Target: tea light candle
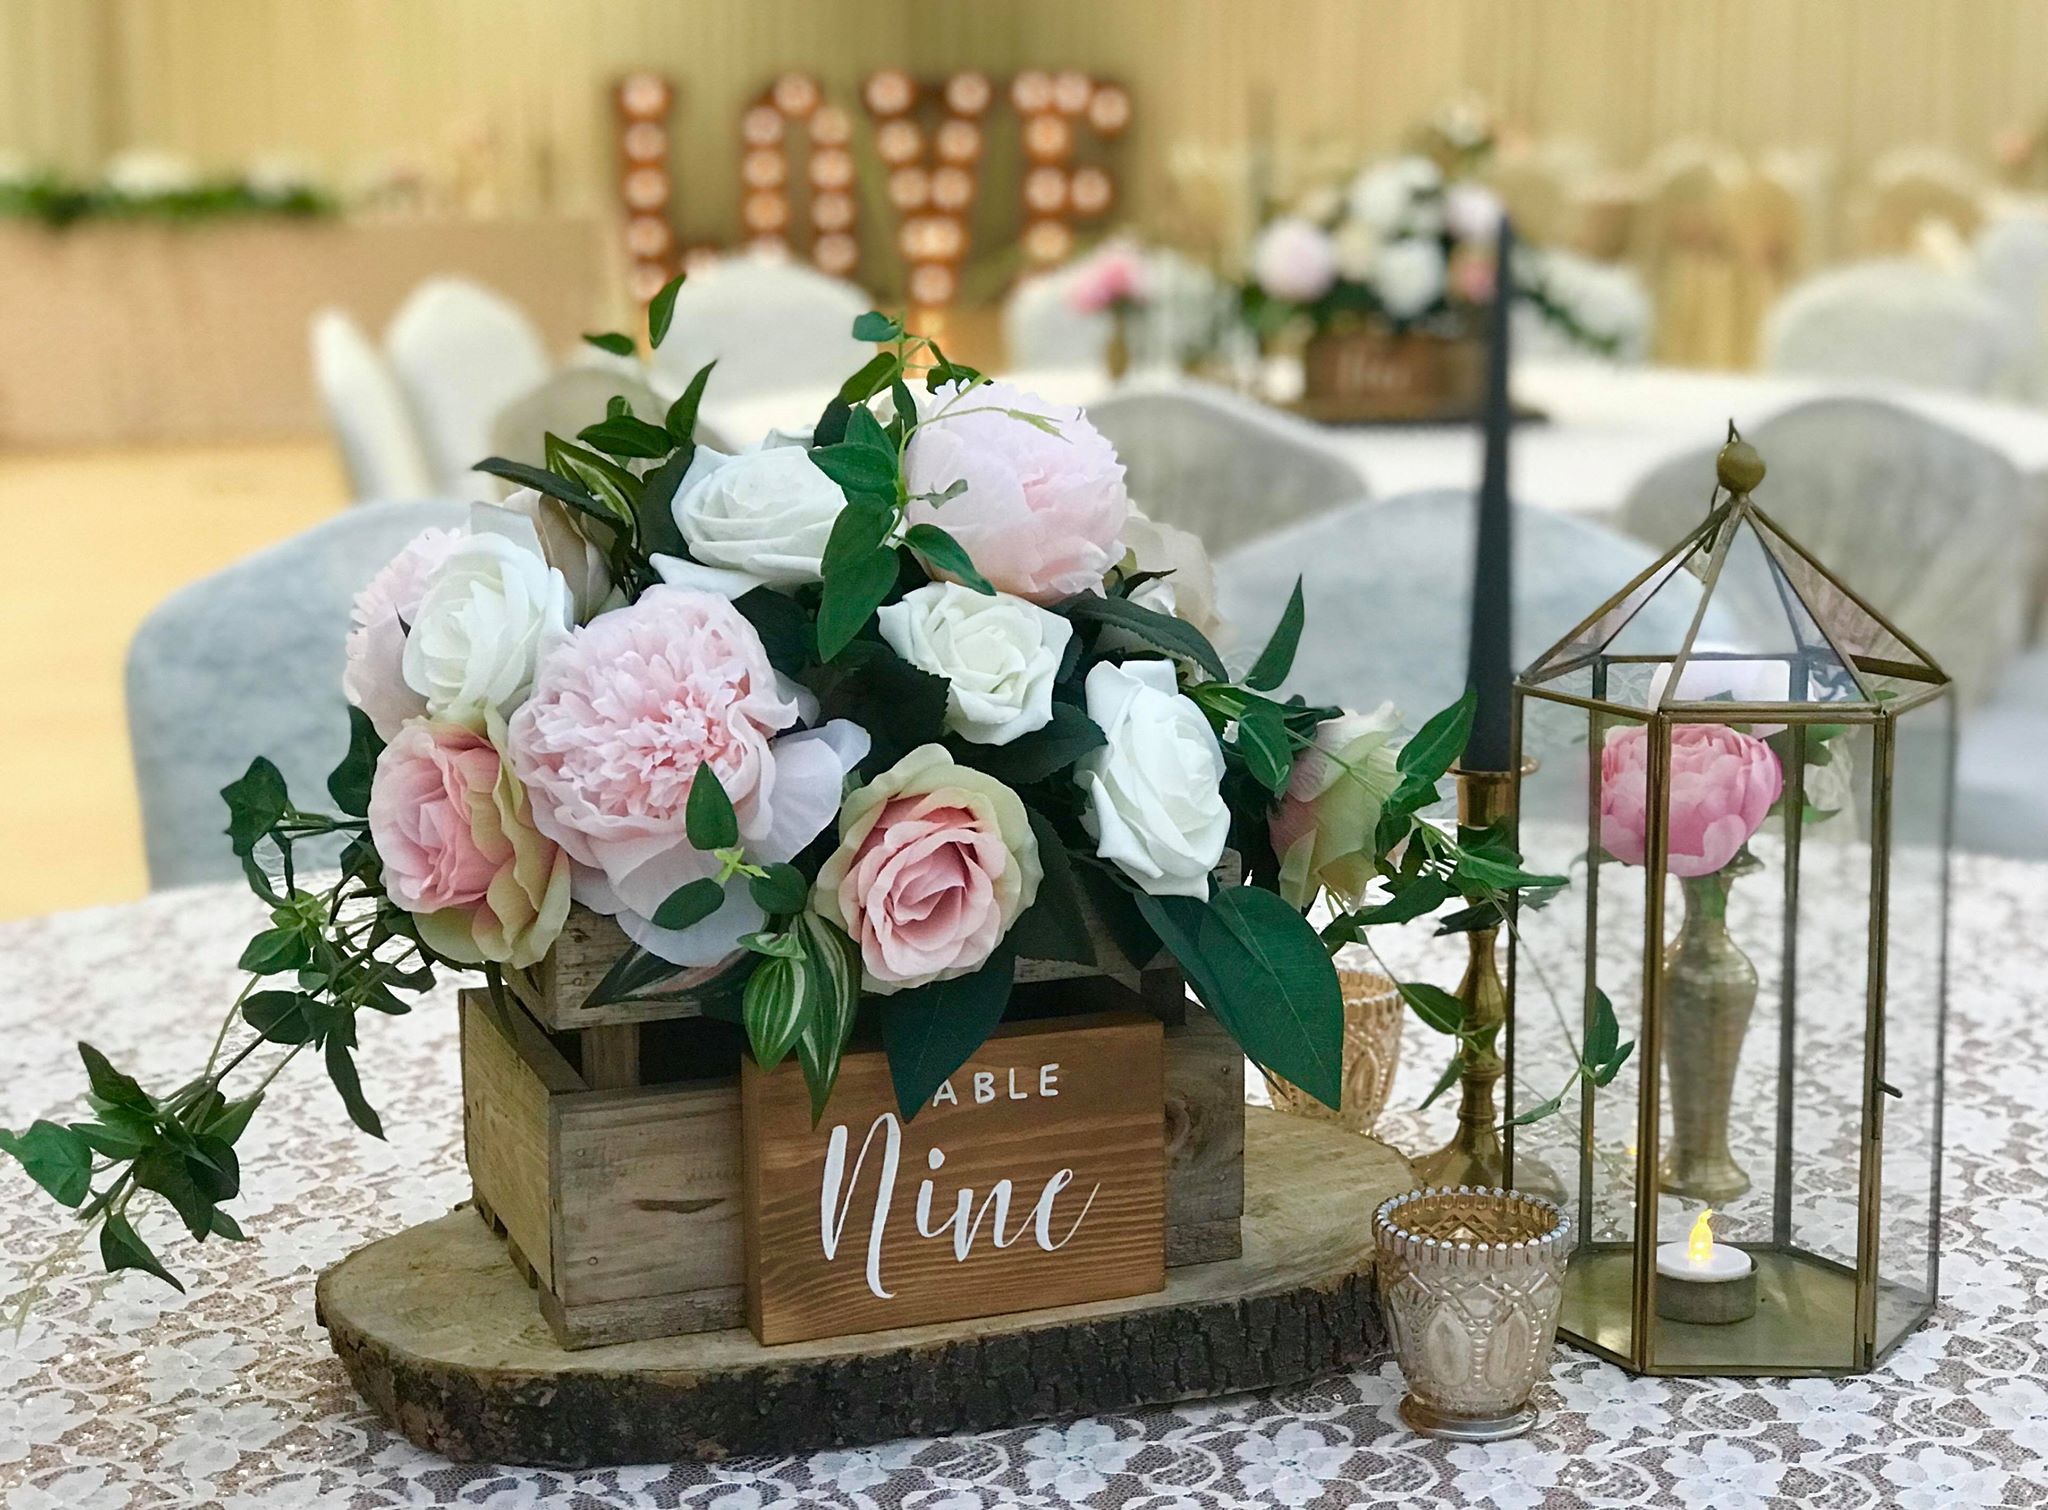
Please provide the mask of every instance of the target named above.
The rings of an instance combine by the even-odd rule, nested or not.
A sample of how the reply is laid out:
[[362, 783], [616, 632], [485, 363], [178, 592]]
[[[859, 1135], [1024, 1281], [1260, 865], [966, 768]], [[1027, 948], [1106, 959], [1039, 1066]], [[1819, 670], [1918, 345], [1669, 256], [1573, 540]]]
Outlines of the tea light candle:
[[1711, 1224], [1712, 1210], [1701, 1211], [1685, 1240], [1660, 1244], [1656, 1250], [1658, 1314], [1666, 1319], [1696, 1324], [1727, 1324], [1753, 1317], [1757, 1305], [1755, 1263], [1749, 1254], [1736, 1246], [1714, 1242]]

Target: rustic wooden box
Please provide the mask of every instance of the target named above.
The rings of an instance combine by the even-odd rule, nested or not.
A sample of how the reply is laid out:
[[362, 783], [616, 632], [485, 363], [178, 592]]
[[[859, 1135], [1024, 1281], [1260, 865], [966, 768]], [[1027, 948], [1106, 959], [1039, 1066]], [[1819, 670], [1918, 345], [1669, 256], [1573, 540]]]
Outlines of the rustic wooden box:
[[[623, 946], [612, 923], [580, 910], [550, 960], [521, 977], [500, 1007], [481, 991], [464, 992], [461, 1007], [466, 1152], [479, 1210], [506, 1237], [559, 1343], [570, 1349], [744, 1324], [743, 1165], [736, 1028], [702, 1019], [673, 1003], [590, 1009], [580, 1003]], [[1236, 1258], [1243, 1201], [1243, 1064], [1235, 1042], [1185, 993], [1177, 970], [1118, 968], [1112, 975], [1042, 961], [1019, 971], [1023, 1009], [1055, 1017], [1139, 1008], [1164, 1023], [1165, 1239], [1168, 1266]], [[723, 1066], [711, 1077], [693, 1071], [723, 1054]]]

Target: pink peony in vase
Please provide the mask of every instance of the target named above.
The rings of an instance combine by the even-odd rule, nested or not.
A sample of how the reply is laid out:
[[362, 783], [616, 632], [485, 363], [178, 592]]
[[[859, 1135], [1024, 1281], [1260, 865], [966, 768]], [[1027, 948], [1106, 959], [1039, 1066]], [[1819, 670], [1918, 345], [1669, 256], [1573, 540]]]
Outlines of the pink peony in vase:
[[[1668, 870], [1683, 879], [1713, 874], [1727, 866], [1756, 832], [1783, 790], [1781, 761], [1764, 741], [1719, 724], [1678, 724], [1671, 731]], [[1601, 754], [1601, 846], [1626, 865], [1645, 863], [1649, 740], [1644, 724], [1610, 730]]]

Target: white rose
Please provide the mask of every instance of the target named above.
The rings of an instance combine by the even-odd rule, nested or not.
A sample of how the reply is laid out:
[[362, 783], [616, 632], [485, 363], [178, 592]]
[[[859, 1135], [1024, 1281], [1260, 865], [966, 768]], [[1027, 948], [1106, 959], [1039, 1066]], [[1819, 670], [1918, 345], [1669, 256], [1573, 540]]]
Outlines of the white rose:
[[1420, 315], [1442, 296], [1445, 286], [1445, 260], [1438, 244], [1424, 239], [1405, 239], [1384, 244], [1374, 260], [1372, 284], [1384, 308], [1395, 320], [1410, 320]]
[[[604, 552], [582, 531], [576, 514], [567, 506], [530, 488], [514, 491], [499, 507], [533, 522], [544, 559], [562, 572], [569, 587], [576, 623], [585, 622], [603, 610], [623, 604], [624, 596], [615, 591]], [[473, 511], [473, 527], [477, 512], [494, 506], [477, 505]]]
[[906, 661], [949, 682], [945, 727], [969, 742], [1000, 746], [1050, 723], [1052, 687], [1073, 630], [1067, 619], [1010, 594], [987, 595], [953, 582], [924, 585], [878, 611], [880, 634]]
[[1192, 532], [1152, 519], [1134, 507], [1125, 525], [1124, 538], [1136, 571], [1168, 573], [1140, 585], [1129, 595], [1133, 602], [1185, 620], [1221, 649], [1228, 639], [1227, 628], [1218, 609], [1215, 571], [1202, 540]]
[[1334, 240], [1338, 269], [1344, 279], [1361, 283], [1370, 277], [1373, 263], [1381, 246], [1381, 236], [1376, 228], [1362, 219], [1352, 218], [1340, 225], [1334, 234]]
[[562, 572], [547, 565], [530, 519], [494, 510], [496, 528], [467, 538], [436, 568], [406, 637], [402, 666], [404, 681], [425, 700], [428, 715], [481, 728], [488, 712], [509, 713], [527, 693], [540, 653], [569, 631], [573, 621], [571, 594]]
[[764, 585], [786, 587], [821, 580], [823, 556], [833, 525], [846, 501], [838, 485], [814, 464], [803, 444], [774, 433], [759, 447], [731, 457], [700, 445], [671, 506], [675, 521], [698, 564], [737, 576], [731, 588]]
[[1077, 766], [1077, 778], [1089, 798], [1082, 824], [1097, 842], [1097, 855], [1116, 864], [1148, 894], [1207, 897], [1210, 873], [1221, 858], [1231, 819], [1219, 789], [1225, 765], [1217, 738], [1199, 709], [1178, 691], [1174, 668], [1163, 660], [1135, 660], [1119, 665], [1104, 660], [1091, 669], [1085, 681], [1086, 713], [1105, 733], [1107, 745], [1090, 752]]
[[1349, 193], [1349, 212], [1384, 235], [1432, 233], [1441, 228], [1441, 209], [1434, 197], [1443, 184], [1440, 170], [1427, 158], [1411, 156], [1383, 162], [1358, 175]]

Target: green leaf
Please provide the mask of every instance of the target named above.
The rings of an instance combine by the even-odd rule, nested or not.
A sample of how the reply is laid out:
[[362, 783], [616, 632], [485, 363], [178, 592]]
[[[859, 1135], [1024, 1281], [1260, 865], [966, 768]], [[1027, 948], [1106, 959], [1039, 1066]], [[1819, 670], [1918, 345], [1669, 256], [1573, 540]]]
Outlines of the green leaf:
[[932, 523], [918, 523], [910, 527], [905, 536], [906, 543], [936, 572], [946, 574], [982, 595], [994, 596], [997, 591], [975, 567], [967, 550], [947, 531]]
[[347, 1046], [338, 1035], [329, 1038], [325, 1048], [326, 1069], [353, 1123], [362, 1131], [379, 1139], [386, 1137], [379, 1118], [364, 1096], [355, 1064]]
[[1491, 900], [1446, 915], [1439, 920], [1435, 936], [1444, 936], [1502, 926], [1504, 918], [1500, 908]]
[[115, 1069], [104, 1055], [88, 1043], [80, 1041], [77, 1048], [86, 1069], [92, 1095], [106, 1105], [127, 1107], [146, 1112], [153, 1111], [155, 1103], [133, 1078]]
[[1033, 905], [1017, 918], [1007, 938], [1021, 959], [1065, 961], [1093, 966], [1099, 962], [1069, 852], [1048, 820], [1033, 808], [1025, 809], [1036, 840], [1043, 874]]
[[1604, 990], [1594, 987], [1594, 1017], [1585, 1041], [1584, 1058], [1588, 1064], [1597, 1068], [1607, 1063], [1615, 1054], [1619, 1041], [1619, 1023], [1611, 1002]]
[[873, 412], [863, 403], [850, 409], [843, 444], [866, 447], [882, 454], [893, 470], [896, 454], [896, 445]]
[[193, 1237], [201, 1240], [210, 1231], [215, 1202], [197, 1185], [185, 1156], [165, 1144], [145, 1150], [132, 1164], [135, 1181], [140, 1186], [163, 1196], [178, 1214]]
[[724, 888], [715, 878], [703, 877], [686, 883], [675, 890], [656, 908], [652, 921], [657, 927], [676, 930], [685, 929], [717, 912], [725, 900]]
[[0, 1129], [0, 1150], [14, 1157], [33, 1180], [64, 1207], [78, 1208], [90, 1193], [90, 1175], [93, 1149], [85, 1136], [78, 1131], [46, 1120], [38, 1120], [20, 1135]]
[[707, 853], [736, 846], [739, 841], [739, 831], [734, 808], [714, 767], [705, 762], [699, 764], [692, 776], [685, 809], [686, 834], [692, 846]]
[[803, 939], [793, 931], [769, 931], [763, 930], [744, 935], [740, 941], [743, 948], [762, 956], [792, 959], [801, 958], [806, 949]]
[[1285, 679], [1292, 667], [1305, 621], [1302, 579], [1298, 576], [1288, 603], [1275, 630], [1244, 680], [1245, 685], [1256, 690], [1269, 691], [1276, 689]]
[[1606, 1062], [1599, 1066], [1594, 1075], [1594, 1082], [1597, 1087], [1605, 1087], [1611, 1083], [1629, 1059], [1636, 1043], [1632, 1040], [1620, 1045]]
[[879, 638], [854, 639], [830, 664], [813, 669], [806, 681], [819, 700], [820, 720], [847, 719], [869, 732], [873, 748], [860, 769], [870, 774], [883, 770], [919, 745], [944, 739], [949, 688], [945, 679], [912, 666]]
[[838, 1074], [844, 1049], [853, 1035], [859, 1007], [861, 978], [858, 954], [851, 940], [838, 928], [811, 912], [799, 916], [792, 931], [803, 938], [811, 962], [815, 989], [812, 1006], [794, 1048], [811, 1096], [813, 1126], [819, 1121]]
[[694, 444], [694, 430], [705, 389], [713, 370], [717, 364], [715, 359], [699, 370], [668, 410], [665, 421], [666, 428], [678, 444]]
[[270, 990], [255, 993], [245, 1000], [241, 1009], [242, 1018], [265, 1040], [283, 1044], [296, 1044], [311, 1041], [318, 1036], [315, 1016], [309, 1009], [318, 1005], [312, 998], [302, 993], [285, 990]]
[[327, 790], [341, 812], [352, 817], [364, 817], [367, 813], [374, 767], [384, 745], [367, 714], [352, 705], [348, 709], [350, 724], [350, 740], [347, 753], [327, 778]]
[[852, 335], [855, 340], [877, 344], [895, 341], [903, 335], [905, 329], [898, 320], [878, 311], [869, 311], [856, 317], [852, 327]]
[[784, 674], [793, 677], [799, 674], [811, 660], [814, 644], [810, 618], [795, 599], [770, 587], [755, 587], [733, 600], [734, 606], [751, 624], [761, 639], [771, 665]]
[[578, 439], [609, 456], [640, 459], [665, 458], [674, 447], [674, 439], [664, 426], [654, 424], [629, 415], [609, 418], [578, 431]]
[[1397, 984], [1398, 992], [1425, 1024], [1440, 1033], [1456, 1034], [1462, 1031], [1467, 1010], [1462, 999], [1451, 993], [1428, 983], [1410, 982]]
[[897, 482], [897, 464], [893, 449], [885, 452], [867, 445], [842, 443], [837, 445], [811, 450], [808, 454], [815, 465], [836, 483], [849, 498], [859, 495], [894, 499]]
[[837, 424], [830, 426], [820, 424], [818, 437], [819, 443], [835, 443], [844, 433], [849, 407], [858, 407], [886, 388], [901, 371], [901, 360], [894, 351], [883, 351], [873, 357], [843, 383], [832, 406]]
[[477, 463], [474, 469], [531, 488], [608, 523], [616, 521], [616, 515], [596, 498], [580, 483], [551, 470], [500, 457], [489, 457]]
[[821, 561], [822, 577], [828, 583], [835, 574], [866, 558], [886, 543], [896, 518], [893, 505], [876, 499], [863, 498], [848, 502], [835, 519]]
[[899, 1109], [904, 1122], [910, 1121], [954, 1072], [967, 1062], [999, 1024], [1014, 983], [1015, 955], [1006, 940], [982, 968], [966, 976], [937, 982], [882, 998], [882, 1034]]
[[679, 273], [663, 285], [650, 302], [647, 311], [649, 341], [652, 348], [659, 349], [668, 332], [673, 318], [673, 310], [677, 295], [687, 275]]
[[1552, 888], [1566, 884], [1565, 877], [1532, 875], [1518, 865], [1463, 850], [1459, 855], [1456, 865], [1456, 874], [1460, 879], [1501, 890], [1515, 890], [1523, 888]]
[[1461, 1079], [1464, 1067], [1464, 1057], [1462, 1051], [1454, 1051], [1448, 1064], [1428, 1094], [1418, 1106], [1417, 1110], [1425, 1110]]
[[591, 346], [617, 356], [630, 357], [636, 354], [638, 347], [631, 336], [618, 332], [584, 333], [582, 339]]
[[117, 1122], [98, 1121], [70, 1124], [70, 1130], [81, 1137], [94, 1154], [104, 1158], [119, 1160], [132, 1158], [157, 1138], [154, 1123], [133, 1113], [121, 1118], [117, 1112]]
[[[595, 506], [588, 512], [609, 528], [629, 528], [634, 515], [634, 500], [643, 487], [638, 477], [614, 460], [549, 433], [543, 433], [543, 449], [547, 468], [569, 477], [581, 486]], [[578, 507], [573, 500], [564, 500], [573, 507]]]
[[1146, 645], [1180, 659], [1191, 660], [1208, 675], [1219, 681], [1227, 680], [1227, 673], [1217, 651], [1201, 633], [1180, 619], [1145, 608], [1126, 599], [1081, 593], [1056, 606], [1056, 610], [1075, 620], [1085, 620], [1121, 628]]
[[866, 625], [897, 583], [898, 559], [895, 550], [878, 547], [865, 556], [858, 558], [826, 576], [816, 627], [818, 658], [829, 662], [847, 647]]
[[1286, 790], [1292, 773], [1292, 752], [1282, 711], [1274, 704], [1261, 701], [1247, 706], [1236, 724], [1236, 747], [1253, 778], [1276, 796]]
[[275, 765], [267, 758], [256, 757], [242, 777], [221, 789], [220, 794], [229, 809], [228, 833], [234, 854], [249, 857], [256, 845], [284, 816], [290, 805], [285, 781]]
[[311, 948], [305, 936], [296, 928], [274, 928], [255, 935], [244, 948], [238, 962], [238, 969], [257, 975], [269, 975], [298, 970], [311, 960]]
[[585, 1007], [661, 999], [662, 991], [679, 977], [691, 973], [693, 968], [674, 964], [635, 945], [629, 945], [582, 1002]]
[[773, 1068], [787, 1055], [804, 1029], [813, 1004], [812, 963], [807, 951], [800, 949], [795, 957], [772, 955], [763, 958], [750, 976], [743, 999], [743, 1018], [754, 1059], [764, 1069]]
[[634, 505], [636, 543], [644, 554], [685, 555], [687, 547], [673, 514], [673, 500], [695, 456], [694, 444], [686, 443], [645, 475], [640, 494]]
[[1049, 725], [999, 746], [973, 746], [965, 761], [1012, 787], [1030, 785], [1071, 767], [1084, 755], [1106, 744], [1106, 735], [1077, 705], [1054, 701]]
[[109, 1211], [103, 1219], [99, 1241], [102, 1263], [109, 1274], [126, 1269], [139, 1269], [152, 1275], [183, 1294], [184, 1286], [164, 1267], [126, 1219], [118, 1212]]
[[1476, 692], [1469, 687], [1459, 701], [1430, 718], [1410, 741], [1402, 746], [1396, 761], [1397, 769], [1403, 776], [1431, 786], [1448, 772], [1462, 752], [1469, 737], [1476, 707]]
[[1360, 926], [1404, 923], [1426, 916], [1454, 895], [1449, 885], [1435, 874], [1426, 874], [1406, 883], [1386, 901], [1351, 914]]
[[1561, 1093], [1518, 1114], [1509, 1119], [1508, 1126], [1524, 1126], [1544, 1119], [1556, 1113], [1560, 1108], [1563, 1097]]
[[806, 904], [810, 887], [802, 872], [787, 863], [774, 863], [765, 867], [765, 874], [749, 878], [749, 890], [755, 903], [769, 916], [789, 915], [801, 912]]
[[243, 1230], [235, 1219], [224, 1211], [217, 1209], [213, 1213], [211, 1235], [235, 1242], [245, 1242], [249, 1240]]
[[261, 1091], [226, 1103], [207, 1120], [201, 1130], [231, 1145], [238, 1141], [263, 1098]]

